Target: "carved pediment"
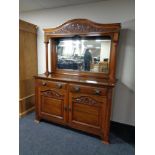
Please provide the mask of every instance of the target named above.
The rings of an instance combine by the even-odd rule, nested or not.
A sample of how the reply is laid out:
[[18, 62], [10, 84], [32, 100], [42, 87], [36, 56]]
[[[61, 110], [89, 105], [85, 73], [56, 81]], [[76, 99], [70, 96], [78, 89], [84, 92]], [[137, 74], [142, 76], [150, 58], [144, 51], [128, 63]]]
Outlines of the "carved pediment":
[[63, 34], [70, 34], [68, 33], [76, 34], [85, 33], [102, 32], [107, 32], [118, 31], [120, 29], [120, 25], [118, 24], [102, 24], [96, 23], [86, 19], [73, 19], [75, 20], [71, 20], [67, 22], [56, 28], [52, 29], [44, 29], [44, 30], [46, 34], [46, 35]]
[[102, 32], [106, 31], [102, 28], [97, 28], [91, 25], [89, 25], [85, 23], [74, 23], [72, 24], [64, 25], [62, 28], [55, 31], [51, 32], [51, 34], [57, 34], [72, 33], [82, 33], [97, 32]]
[[43, 91], [42, 93], [44, 96], [53, 98], [57, 99], [61, 99], [61, 101], [64, 97], [64, 95], [62, 95], [57, 92], [53, 90], [45, 90], [47, 91]]
[[75, 97], [77, 98], [72, 97], [72, 101], [75, 103], [79, 104], [83, 104], [94, 105], [98, 103], [99, 102], [90, 97], [86, 96], [81, 96], [79, 97]]

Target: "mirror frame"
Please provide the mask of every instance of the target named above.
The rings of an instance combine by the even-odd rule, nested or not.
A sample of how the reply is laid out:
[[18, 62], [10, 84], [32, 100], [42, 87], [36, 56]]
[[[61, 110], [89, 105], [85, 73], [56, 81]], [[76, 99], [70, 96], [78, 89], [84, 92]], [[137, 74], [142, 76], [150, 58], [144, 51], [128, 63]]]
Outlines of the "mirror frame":
[[[48, 44], [50, 41], [51, 47], [50, 51], [51, 55], [51, 74], [58, 74], [71, 75], [75, 75], [79, 76], [86, 77], [90, 76], [96, 78], [101, 78], [101, 79], [105, 78], [110, 80], [111, 81], [115, 81], [116, 59], [116, 52], [118, 44], [119, 34], [121, 27], [120, 23], [108, 24], [102, 24], [93, 22], [87, 19], [74, 19], [68, 21], [61, 25], [55, 28], [52, 28], [44, 29], [44, 40], [46, 51], [46, 70], [45, 74], [49, 76], [50, 73], [48, 69]], [[107, 36], [111, 38], [111, 47], [110, 51], [109, 68], [109, 73], [99, 72], [90, 72], [74, 70], [60, 69], [57, 68], [57, 60], [56, 43], [56, 39], [60, 38], [85, 37], [107, 37]]]

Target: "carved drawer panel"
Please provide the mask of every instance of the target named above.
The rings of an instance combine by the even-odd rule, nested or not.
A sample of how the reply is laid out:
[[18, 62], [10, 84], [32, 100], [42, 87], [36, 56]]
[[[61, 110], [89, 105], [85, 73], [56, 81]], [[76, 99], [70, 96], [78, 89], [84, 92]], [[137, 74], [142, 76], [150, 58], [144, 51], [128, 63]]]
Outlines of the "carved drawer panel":
[[86, 105], [93, 106], [97, 107], [100, 106], [101, 103], [105, 103], [106, 102], [106, 98], [104, 97], [100, 97], [92, 95], [82, 94], [78, 93], [80, 94], [74, 94], [70, 93], [70, 96], [73, 96], [71, 98], [72, 102], [78, 104], [82, 104]]
[[107, 95], [107, 88], [101, 88], [88, 86], [78, 85], [70, 84], [70, 88], [69, 86], [70, 92], [75, 93], [81, 93], [93, 95], [99, 96], [103, 96]]
[[55, 91], [53, 90], [43, 90], [42, 92], [41, 90], [41, 95], [48, 97], [57, 99], [62, 100], [64, 99], [64, 93]]
[[39, 80], [39, 83], [38, 83], [42, 90], [43, 90], [46, 88], [61, 89], [59, 90], [63, 89], [61, 90], [67, 89], [67, 84], [62, 82], [49, 81], [45, 80]]

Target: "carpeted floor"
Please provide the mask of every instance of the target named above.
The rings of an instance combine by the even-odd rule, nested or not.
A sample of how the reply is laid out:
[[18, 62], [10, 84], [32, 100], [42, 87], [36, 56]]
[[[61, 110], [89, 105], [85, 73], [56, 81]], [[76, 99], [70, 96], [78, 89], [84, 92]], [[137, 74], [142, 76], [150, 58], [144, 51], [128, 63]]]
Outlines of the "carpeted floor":
[[20, 141], [19, 148], [20, 146], [19, 154], [22, 155], [133, 155], [135, 154], [135, 150], [133, 146], [125, 142], [111, 133], [110, 136], [111, 145], [106, 145], [102, 144], [100, 139], [90, 135], [79, 132], [49, 123], [45, 122], [41, 122], [38, 124], [34, 122], [34, 113], [32, 113], [20, 119], [20, 125], [19, 123], [20, 129], [20, 134], [19, 132]]

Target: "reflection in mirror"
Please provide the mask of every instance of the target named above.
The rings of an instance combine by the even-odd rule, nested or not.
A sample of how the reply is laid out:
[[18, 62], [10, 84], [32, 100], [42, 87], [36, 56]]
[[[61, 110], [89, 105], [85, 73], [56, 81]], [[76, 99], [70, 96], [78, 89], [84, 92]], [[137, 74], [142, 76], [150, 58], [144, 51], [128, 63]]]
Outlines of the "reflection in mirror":
[[110, 55], [111, 39], [104, 39], [90, 38], [88, 39], [62, 39], [57, 41], [57, 68], [60, 69], [66, 69], [82, 71], [97, 72], [101, 72], [108, 73], [109, 71], [109, 61]]

